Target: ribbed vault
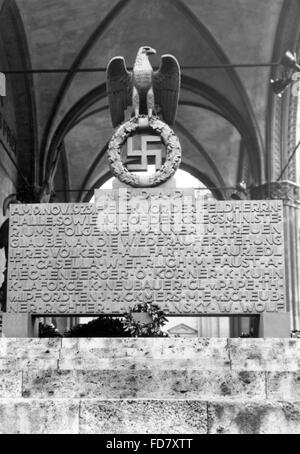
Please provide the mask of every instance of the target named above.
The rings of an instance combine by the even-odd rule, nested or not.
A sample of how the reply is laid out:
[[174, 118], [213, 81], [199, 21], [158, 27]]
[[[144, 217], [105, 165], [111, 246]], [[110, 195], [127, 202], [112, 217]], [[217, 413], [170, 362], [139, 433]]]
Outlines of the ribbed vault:
[[[69, 68], [69, 73], [39, 74], [32, 76], [13, 76], [13, 89], [15, 93], [23, 91], [28, 94], [30, 102], [20, 102], [20, 112], [27, 106], [27, 112], [21, 116], [31, 119], [29, 125], [19, 125], [25, 150], [19, 154], [18, 159], [30, 184], [40, 186], [52, 180], [59, 195], [60, 200], [82, 200], [88, 190], [109, 176], [105, 155], [106, 144], [113, 132], [107, 108], [104, 72], [75, 72], [80, 68], [105, 67], [111, 57], [122, 54], [130, 67], [133, 63], [137, 48], [146, 43], [156, 48], [159, 54], [174, 53], [182, 66], [216, 65], [234, 63], [268, 62], [279, 58], [275, 41], [277, 29], [283, 37], [288, 24], [287, 18], [299, 13], [296, 1], [272, 0], [253, 0], [249, 2], [242, 0], [107, 0], [70, 0], [62, 2], [58, 0], [14, 0], [4, 2], [0, 17], [2, 34], [7, 36], [5, 45], [8, 49], [10, 36], [17, 36], [23, 58], [8, 62], [8, 68]], [[261, 184], [273, 174], [267, 161], [272, 145], [269, 132], [274, 129], [275, 108], [269, 94], [269, 80], [271, 73], [270, 68], [226, 68], [222, 69], [183, 69], [182, 88], [178, 118], [175, 128], [183, 144], [183, 165], [214, 186], [233, 186], [243, 178], [249, 186]], [[296, 18], [290, 29], [298, 29]], [[156, 56], [152, 62], [156, 67], [160, 61]], [[220, 191], [220, 197], [227, 197], [226, 192]], [[77, 192], [68, 193], [69, 188]]]

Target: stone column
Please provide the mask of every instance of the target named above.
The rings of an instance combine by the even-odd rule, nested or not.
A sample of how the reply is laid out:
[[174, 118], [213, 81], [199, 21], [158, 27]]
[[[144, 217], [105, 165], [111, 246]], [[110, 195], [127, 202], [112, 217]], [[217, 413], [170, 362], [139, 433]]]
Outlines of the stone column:
[[252, 189], [252, 199], [279, 199], [283, 201], [284, 228], [285, 248], [286, 287], [287, 301], [287, 310], [290, 314], [291, 330], [300, 330], [300, 186], [290, 181], [282, 181], [278, 182], [272, 182]]
[[2, 313], [2, 327], [3, 337], [12, 338], [29, 338], [38, 337], [38, 327], [39, 319], [38, 317], [34, 317], [29, 314], [18, 314]]

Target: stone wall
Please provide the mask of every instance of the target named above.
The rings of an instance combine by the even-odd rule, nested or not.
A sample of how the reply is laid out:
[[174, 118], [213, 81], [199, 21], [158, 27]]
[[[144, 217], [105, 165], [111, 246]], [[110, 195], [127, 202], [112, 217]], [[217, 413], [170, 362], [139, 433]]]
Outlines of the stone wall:
[[0, 433], [74, 433], [91, 434], [95, 433], [118, 434], [146, 433], [153, 434], [208, 434], [300, 433], [300, 340], [254, 339], [131, 339], [1, 339], [0, 344]]

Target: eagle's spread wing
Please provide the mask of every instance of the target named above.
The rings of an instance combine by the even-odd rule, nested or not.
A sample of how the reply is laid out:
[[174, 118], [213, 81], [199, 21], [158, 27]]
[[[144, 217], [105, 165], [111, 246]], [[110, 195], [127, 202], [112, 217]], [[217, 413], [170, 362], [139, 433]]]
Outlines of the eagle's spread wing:
[[132, 102], [131, 98], [132, 94], [132, 73], [127, 70], [124, 58], [122, 57], [114, 57], [109, 63], [107, 69], [107, 91], [112, 121], [114, 127], [116, 127], [124, 121], [124, 113], [127, 108]]
[[154, 85], [155, 103], [160, 106], [162, 115], [164, 121], [172, 127], [175, 121], [178, 103], [179, 99], [180, 83], [181, 76], [179, 63], [175, 57], [167, 54], [162, 56], [161, 63], [159, 70], [154, 73]]

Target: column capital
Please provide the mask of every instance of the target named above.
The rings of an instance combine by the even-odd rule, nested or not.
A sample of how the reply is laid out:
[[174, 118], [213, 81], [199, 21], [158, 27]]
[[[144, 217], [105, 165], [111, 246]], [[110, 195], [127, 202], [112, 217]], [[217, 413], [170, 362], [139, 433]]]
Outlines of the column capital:
[[251, 188], [251, 195], [252, 199], [279, 199], [284, 201], [289, 204], [296, 205], [300, 206], [300, 186], [290, 181], [281, 181], [277, 182], [272, 182]]

